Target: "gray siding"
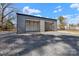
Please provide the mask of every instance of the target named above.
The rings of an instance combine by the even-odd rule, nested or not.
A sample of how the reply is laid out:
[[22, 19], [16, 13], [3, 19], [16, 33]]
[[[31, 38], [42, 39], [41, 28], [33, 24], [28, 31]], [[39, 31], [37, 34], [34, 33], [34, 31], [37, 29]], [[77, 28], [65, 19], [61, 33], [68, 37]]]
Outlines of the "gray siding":
[[25, 33], [26, 32], [25, 27], [25, 17], [20, 15], [17, 15], [17, 33]]
[[44, 32], [45, 30], [45, 21], [44, 20], [40, 20], [40, 32]]

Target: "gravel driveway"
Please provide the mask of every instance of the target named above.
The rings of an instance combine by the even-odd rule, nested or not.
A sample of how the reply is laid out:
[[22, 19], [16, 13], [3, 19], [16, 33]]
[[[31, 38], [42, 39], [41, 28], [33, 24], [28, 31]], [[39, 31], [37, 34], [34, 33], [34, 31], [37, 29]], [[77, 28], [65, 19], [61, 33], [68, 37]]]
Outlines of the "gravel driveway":
[[58, 56], [75, 56], [79, 55], [79, 36], [73, 35], [68, 33], [56, 32], [47, 32], [39, 34], [35, 34], [27, 35], [25, 34], [21, 35], [17, 35], [16, 33], [10, 32], [12, 33], [3, 33], [5, 34], [1, 33], [0, 34], [0, 55], [3, 56], [3, 55], [6, 56], [55, 56], [53, 55]]

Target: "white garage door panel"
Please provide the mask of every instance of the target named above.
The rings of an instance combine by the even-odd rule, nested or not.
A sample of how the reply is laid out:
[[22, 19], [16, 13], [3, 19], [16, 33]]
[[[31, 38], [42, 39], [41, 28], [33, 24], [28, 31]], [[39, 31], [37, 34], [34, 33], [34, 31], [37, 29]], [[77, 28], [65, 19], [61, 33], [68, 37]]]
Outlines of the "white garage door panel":
[[29, 31], [30, 27], [29, 29], [29, 24], [30, 23], [26, 22], [26, 31]]
[[40, 23], [39, 22], [31, 21], [26, 21], [26, 31], [32, 31], [30, 32], [35, 31], [39, 31], [40, 29]]

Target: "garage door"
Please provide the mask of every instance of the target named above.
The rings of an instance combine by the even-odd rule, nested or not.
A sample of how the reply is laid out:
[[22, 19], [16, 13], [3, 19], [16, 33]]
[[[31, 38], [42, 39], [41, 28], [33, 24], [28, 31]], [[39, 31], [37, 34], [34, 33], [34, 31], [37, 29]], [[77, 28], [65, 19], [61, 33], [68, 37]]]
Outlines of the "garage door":
[[47, 22], [45, 22], [45, 31], [52, 31], [53, 23]]
[[40, 31], [40, 22], [38, 21], [33, 21], [27, 20], [26, 23], [26, 31], [29, 32], [35, 32]]

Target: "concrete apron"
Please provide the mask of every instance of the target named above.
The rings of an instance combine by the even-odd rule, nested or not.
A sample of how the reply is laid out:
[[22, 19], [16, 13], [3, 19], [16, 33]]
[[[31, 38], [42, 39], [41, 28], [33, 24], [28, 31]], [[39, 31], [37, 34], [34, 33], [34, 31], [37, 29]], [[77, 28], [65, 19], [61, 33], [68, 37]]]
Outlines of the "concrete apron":
[[16, 34], [19, 35], [28, 35], [26, 36], [31, 35], [42, 34], [46, 35], [44, 34], [48, 35], [52, 35], [53, 32], [57, 32], [55, 31], [47, 31], [45, 32], [31, 32], [20, 34]]

